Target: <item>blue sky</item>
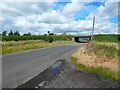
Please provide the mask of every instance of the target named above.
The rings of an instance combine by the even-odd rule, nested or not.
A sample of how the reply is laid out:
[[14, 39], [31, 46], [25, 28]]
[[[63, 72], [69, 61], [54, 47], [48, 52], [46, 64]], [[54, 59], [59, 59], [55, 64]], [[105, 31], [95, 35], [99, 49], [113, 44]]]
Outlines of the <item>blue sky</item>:
[[91, 34], [92, 23], [92, 19], [94, 15], [96, 17], [95, 30], [95, 34], [104, 33], [102, 34], [106, 33], [111, 34], [109, 33], [116, 34], [118, 33], [118, 14], [117, 16], [118, 10], [117, 12], [118, 6], [117, 8], [118, 3], [108, 2], [109, 0], [107, 1], [103, 0], [103, 2], [91, 2], [93, 1], [89, 2], [74, 2], [74, 0], [66, 0], [66, 2], [61, 2], [64, 0], [59, 0], [59, 2], [55, 2], [54, 1], [52, 2], [11, 2], [1, 3], [0, 9], [1, 7], [2, 9], [2, 14], [4, 15], [0, 15], [0, 21], [2, 22], [3, 26], [2, 31], [6, 30], [7, 31], [9, 32], [11, 30], [15, 31], [18, 30], [21, 34], [25, 33], [30, 32], [33, 34], [44, 34], [48, 31], [58, 34], [64, 33], [67, 32], [71, 34]]

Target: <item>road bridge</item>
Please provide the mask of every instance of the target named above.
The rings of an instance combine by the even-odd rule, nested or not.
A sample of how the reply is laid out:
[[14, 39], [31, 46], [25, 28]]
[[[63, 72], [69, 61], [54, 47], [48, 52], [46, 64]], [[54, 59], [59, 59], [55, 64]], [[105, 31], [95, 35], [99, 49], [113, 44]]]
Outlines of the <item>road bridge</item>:
[[92, 36], [90, 35], [86, 35], [88, 36], [75, 36], [73, 37], [73, 41], [80, 43], [83, 42], [87, 42], [92, 40]]

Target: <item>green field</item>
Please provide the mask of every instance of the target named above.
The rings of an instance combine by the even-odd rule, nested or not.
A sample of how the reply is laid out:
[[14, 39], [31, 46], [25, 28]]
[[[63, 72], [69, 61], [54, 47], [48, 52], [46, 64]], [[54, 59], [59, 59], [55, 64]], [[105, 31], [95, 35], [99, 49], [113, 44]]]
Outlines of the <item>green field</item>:
[[50, 39], [51, 37], [53, 40], [54, 41], [60, 41], [58, 40], [70, 41], [72, 38], [72, 36], [68, 35], [60, 35], [46, 36], [42, 35], [36, 36], [32, 35], [34, 36], [16, 36], [13, 35], [9, 36], [2, 36], [0, 37], [2, 40], [3, 41], [15, 41], [28, 40], [45, 40], [46, 41]]
[[116, 43], [120, 42], [120, 35], [110, 34], [101, 34], [97, 35], [94, 35], [94, 41], [103, 42]]

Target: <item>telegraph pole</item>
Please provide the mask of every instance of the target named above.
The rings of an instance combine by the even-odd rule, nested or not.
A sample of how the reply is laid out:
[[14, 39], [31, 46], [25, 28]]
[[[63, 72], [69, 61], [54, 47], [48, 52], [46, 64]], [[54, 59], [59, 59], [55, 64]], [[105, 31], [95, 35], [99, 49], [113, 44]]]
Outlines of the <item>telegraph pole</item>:
[[95, 16], [93, 17], [93, 21], [92, 32], [92, 41], [93, 39], [94, 34], [94, 30], [95, 20]]

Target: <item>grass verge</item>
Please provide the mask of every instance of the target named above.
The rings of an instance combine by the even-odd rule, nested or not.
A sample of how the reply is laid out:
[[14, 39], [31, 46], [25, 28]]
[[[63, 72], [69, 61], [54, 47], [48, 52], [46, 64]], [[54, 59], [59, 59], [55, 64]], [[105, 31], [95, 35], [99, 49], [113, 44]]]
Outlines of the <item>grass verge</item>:
[[2, 47], [0, 47], [1, 50], [0, 51], [3, 51], [1, 52], [0, 53], [0, 54], [4, 55], [18, 52], [22, 52], [23, 51], [35, 49], [47, 47], [54, 46], [57, 44], [53, 43], [49, 43], [45, 41], [39, 40], [27, 40], [25, 41], [17, 41], [19, 42], [12, 41], [2, 42]]
[[9, 54], [15, 53], [18, 52], [22, 52], [23, 51], [35, 49], [48, 47], [57, 45], [62, 44], [64, 45], [69, 44], [73, 44], [76, 42], [70, 41], [57, 41], [50, 43], [46, 41], [40, 40], [25, 40], [23, 41], [3, 41], [0, 48], [0, 54], [4, 55]]
[[[90, 43], [90, 48], [92, 48], [91, 52], [92, 51], [93, 51], [95, 55], [100, 56], [104, 56], [110, 59], [112, 59], [116, 57], [118, 57], [118, 52], [120, 51], [118, 47], [118, 43], [102, 43], [95, 41]], [[89, 52], [89, 51], [88, 50], [88, 52]]]
[[76, 44], [76, 42], [72, 41], [55, 41], [55, 43], [59, 45], [60, 44], [66, 45], [71, 44]]
[[95, 68], [88, 67], [82, 64], [78, 64], [77, 62], [77, 58], [73, 57], [71, 57], [72, 62], [74, 63], [79, 71], [87, 72], [95, 74], [101, 77], [113, 80], [118, 82], [119, 83], [120, 83], [120, 79], [118, 77], [118, 73], [116, 73], [106, 68], [99, 67]]

